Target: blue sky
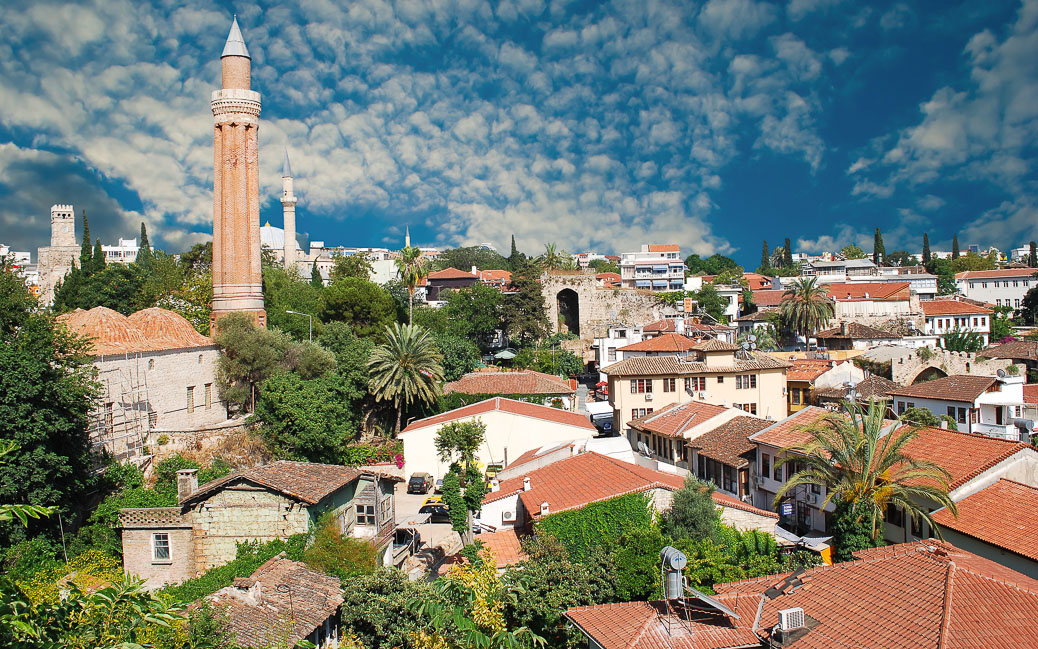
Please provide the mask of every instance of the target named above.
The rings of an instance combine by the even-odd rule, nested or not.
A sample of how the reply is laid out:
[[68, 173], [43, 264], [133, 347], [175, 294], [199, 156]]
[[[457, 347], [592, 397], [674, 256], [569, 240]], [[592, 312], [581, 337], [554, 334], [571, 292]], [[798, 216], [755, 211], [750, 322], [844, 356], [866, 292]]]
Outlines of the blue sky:
[[143, 220], [160, 246], [179, 251], [211, 234], [212, 124], [208, 95], [219, 83], [219, 54], [235, 11], [253, 58], [253, 87], [262, 94], [261, 173], [263, 219], [280, 226], [280, 161], [287, 144], [296, 176], [299, 231], [332, 244], [399, 246], [408, 223], [415, 243], [442, 246], [491, 242], [507, 253], [510, 234], [531, 254], [551, 240], [570, 251], [624, 252], [645, 242], [680, 243], [684, 253], [726, 253], [756, 267], [764, 237], [774, 247], [790, 236], [796, 250], [819, 251], [856, 243], [870, 250], [874, 227], [882, 227], [887, 249], [919, 250], [926, 230], [935, 249], [947, 248], [955, 231], [962, 243], [1012, 247], [1038, 237], [1038, 1], [855, 2], [848, 0], [630, 2], [436, 0], [264, 3], [98, 0], [92, 3], [6, 2], [0, 14], [0, 242], [31, 250], [47, 242], [50, 204], [72, 203], [87, 210], [92, 232], [108, 241], [135, 234]]

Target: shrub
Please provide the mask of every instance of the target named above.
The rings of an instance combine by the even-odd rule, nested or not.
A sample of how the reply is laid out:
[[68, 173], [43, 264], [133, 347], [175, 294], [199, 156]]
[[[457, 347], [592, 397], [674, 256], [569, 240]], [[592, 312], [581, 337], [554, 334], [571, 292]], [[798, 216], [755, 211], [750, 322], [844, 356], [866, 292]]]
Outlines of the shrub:
[[650, 495], [643, 493], [635, 493], [588, 505], [580, 509], [551, 514], [538, 522], [535, 527], [537, 534], [550, 534], [561, 541], [573, 561], [585, 561], [594, 547], [609, 547], [628, 530], [639, 528], [646, 529], [653, 525], [653, 517], [649, 509]]
[[321, 520], [313, 536], [312, 542], [306, 548], [303, 554], [303, 561], [313, 569], [338, 577], [343, 580], [360, 575], [373, 573], [378, 566], [378, 552], [371, 542], [342, 534], [337, 520], [333, 517], [326, 515]]
[[159, 446], [163, 446], [167, 445], [170, 441], [170, 437], [166, 434], [162, 434], [158, 437], [157, 442]]
[[662, 515], [663, 526], [667, 533], [675, 538], [700, 539], [704, 538], [716, 540], [720, 516], [717, 505], [711, 495], [715, 489], [712, 484], [702, 482], [690, 474], [686, 479], [684, 487], [674, 493], [670, 508]]

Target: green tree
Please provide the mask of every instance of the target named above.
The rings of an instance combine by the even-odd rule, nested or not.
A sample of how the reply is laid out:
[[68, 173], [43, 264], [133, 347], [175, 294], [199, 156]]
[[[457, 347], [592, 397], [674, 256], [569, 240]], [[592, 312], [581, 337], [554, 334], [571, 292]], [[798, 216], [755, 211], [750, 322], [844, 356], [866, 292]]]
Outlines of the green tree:
[[[768, 326], [754, 328], [751, 333], [741, 335], [738, 340], [739, 343], [748, 342], [755, 344], [759, 350], [768, 352], [779, 351], [778, 337], [777, 328], [773, 325], [766, 325]], [[749, 338], [750, 334], [756, 338], [752, 342]]]
[[405, 573], [397, 569], [383, 568], [372, 573], [351, 578], [343, 582], [342, 594], [344, 601], [340, 608], [340, 620], [344, 628], [352, 630], [359, 638], [366, 649], [391, 649], [411, 646], [411, 636], [424, 626], [424, 619], [412, 613], [412, 602], [431, 600], [433, 596], [431, 584], [423, 580], [410, 581]]
[[693, 254], [686, 257], [685, 264], [691, 274], [696, 275], [700, 274], [709, 275], [716, 275], [726, 268], [734, 268], [738, 267], [738, 263], [734, 259], [719, 254], [715, 254], [703, 260], [698, 254]]
[[588, 267], [598, 273], [613, 273], [620, 274], [620, 269], [619, 265], [607, 259], [593, 259], [588, 263]]
[[472, 542], [472, 526], [473, 514], [482, 508], [482, 502], [487, 490], [484, 480], [476, 465], [476, 453], [485, 440], [486, 427], [481, 420], [464, 422], [451, 422], [441, 427], [433, 441], [440, 461], [451, 464], [448, 473], [444, 478], [443, 489], [443, 497], [451, 517], [453, 529], [461, 534], [463, 543], [467, 545]]
[[762, 249], [761, 263], [758, 269], [758, 273], [764, 274], [771, 268], [771, 262], [768, 244], [764, 239]]
[[875, 230], [874, 239], [873, 261], [877, 266], [884, 262], [886, 252], [879, 226]]
[[952, 246], [952, 252], [951, 259], [953, 260], [957, 259], [960, 255], [960, 250], [958, 238], [957, 239], [957, 233], [953, 235]]
[[846, 259], [851, 260], [864, 259], [866, 256], [865, 252], [859, 247], [853, 244], [850, 244], [841, 249], [840, 254]]
[[417, 326], [394, 323], [392, 327], [386, 326], [384, 332], [384, 343], [373, 350], [369, 358], [370, 391], [380, 401], [392, 401], [397, 408], [396, 432], [400, 432], [404, 408], [416, 402], [428, 404], [434, 402], [440, 390], [439, 382], [443, 380], [443, 369], [441, 365], [441, 357], [429, 332]]
[[379, 565], [378, 551], [370, 541], [353, 537], [343, 533], [340, 521], [330, 516], [323, 516], [303, 554], [303, 561], [311, 568], [325, 574], [335, 576], [344, 581], [360, 575], [368, 575], [374, 573]]
[[191, 249], [181, 255], [180, 262], [185, 268], [197, 273], [211, 272], [212, 268], [212, 240], [203, 243], [195, 244]]
[[392, 298], [386, 290], [374, 283], [357, 278], [346, 277], [324, 288], [321, 292], [321, 320], [325, 322], [339, 321], [348, 323], [358, 336], [367, 337], [376, 335], [396, 319], [396, 309]]
[[712, 483], [701, 482], [694, 476], [690, 475], [685, 478], [684, 487], [674, 492], [670, 508], [663, 514], [661, 522], [664, 530], [672, 537], [677, 538], [717, 540], [717, 534], [720, 518], [718, 507], [712, 497], [715, 487]]
[[[452, 333], [455, 329], [458, 323], [449, 317], [445, 308], [438, 308], [421, 305], [414, 309], [414, 324], [422, 327], [436, 334]], [[406, 293], [404, 296], [406, 303]], [[448, 291], [449, 294], [454, 291]]]
[[712, 283], [716, 285], [738, 285], [747, 288], [749, 285], [744, 276], [744, 269], [740, 266], [724, 269], [716, 275]]
[[1033, 326], [1038, 322], [1038, 284], [1036, 286], [1028, 290], [1021, 302], [1021, 306], [1019, 310], [1020, 317], [1026, 325]]
[[957, 507], [948, 494], [950, 475], [947, 470], [930, 461], [915, 458], [906, 453], [905, 446], [918, 436], [918, 429], [896, 419], [888, 435], [885, 423], [886, 403], [873, 400], [866, 410], [856, 405], [845, 405], [845, 413], [829, 413], [804, 428], [811, 436], [807, 442], [785, 449], [783, 457], [776, 462], [777, 467], [791, 461], [802, 468], [786, 481], [775, 496], [773, 503], [776, 507], [798, 486], [815, 485], [825, 487], [827, 496], [823, 506], [831, 502], [848, 504], [858, 522], [867, 522], [872, 539], [879, 540], [888, 507], [900, 508], [911, 519], [925, 519], [936, 536], [941, 537], [940, 530], [933, 523], [927, 503], [933, 502], [957, 515]]
[[940, 422], [938, 418], [929, 409], [921, 407], [913, 407], [905, 410], [900, 416], [901, 420], [910, 424], [922, 427], [934, 427], [939, 426]]
[[742, 297], [742, 305], [740, 311], [741, 316], [754, 313], [758, 311], [758, 307], [754, 301], [753, 292], [750, 288], [744, 288], [741, 295]]
[[323, 279], [320, 271], [318, 267], [317, 260], [315, 259], [311, 267], [310, 284], [316, 289], [320, 289], [324, 287]]
[[1036, 251], [1036, 242], [1032, 240], [1029, 244], [1028, 266], [1032, 268], [1038, 268], [1038, 251]]
[[370, 281], [370, 276], [373, 271], [373, 267], [372, 263], [366, 255], [362, 253], [347, 255], [339, 255], [335, 257], [330, 274], [332, 282], [348, 277], [352, 277]]
[[171, 293], [157, 300], [157, 306], [173, 311], [187, 319], [198, 332], [204, 335], [209, 335], [210, 331], [211, 307], [213, 294], [211, 270], [191, 272], [186, 276], [182, 285], [178, 287]]
[[951, 261], [951, 268], [953, 273], [957, 273], [965, 271], [992, 270], [997, 268], [997, 263], [988, 258], [971, 251], [963, 255], [958, 256]]
[[145, 223], [142, 222], [140, 230], [140, 242], [138, 251], [135, 262], [141, 269], [146, 270], [150, 268], [152, 262], [153, 252], [149, 241]]
[[721, 322], [726, 322], [725, 311], [728, 305], [727, 300], [721, 296], [714, 285], [710, 283], [702, 284], [700, 289], [691, 292], [691, 296], [696, 300], [699, 310], [708, 314], [715, 319]]
[[943, 345], [945, 349], [949, 351], [966, 352], [979, 352], [984, 346], [984, 340], [982, 335], [978, 332], [956, 327], [943, 335]]
[[513, 272], [512, 283], [515, 294], [501, 304], [501, 315], [506, 333], [522, 346], [544, 337], [548, 330], [547, 314], [537, 268], [534, 264], [527, 262]]
[[100, 272], [106, 267], [106, 262], [105, 257], [100, 239], [96, 239], [91, 259], [90, 273], [92, 274]]
[[790, 239], [787, 237], [784, 241], [784, 249], [783, 266], [788, 268], [793, 266], [793, 261], [791, 245]]
[[400, 251], [396, 264], [402, 280], [408, 290], [408, 323], [413, 325], [413, 307], [414, 295], [421, 280], [429, 274], [429, 262], [420, 249], [408, 246]]
[[871, 509], [863, 504], [840, 500], [835, 503], [835, 509], [832, 515], [830, 525], [830, 531], [833, 535], [835, 543], [833, 558], [835, 562], [842, 562], [854, 560], [854, 552], [883, 545], [882, 539], [875, 537], [870, 524]]
[[448, 333], [435, 333], [434, 338], [436, 346], [442, 357], [442, 363], [445, 381], [455, 381], [465, 374], [474, 371], [480, 364], [481, 360], [479, 348], [467, 338]]
[[[514, 270], [510, 262], [495, 251], [483, 246], [474, 246], [442, 250], [433, 264], [436, 270], [442, 270], [451, 267], [466, 271], [470, 270], [473, 266], [485, 270], [497, 269], [502, 270]], [[528, 260], [520, 253], [519, 265], [524, 265]]]
[[928, 233], [924, 233], [923, 241], [922, 258], [922, 263], [925, 265], [929, 265], [932, 258], [929, 240], [928, 237]]
[[918, 260], [914, 256], [903, 250], [897, 250], [888, 254], [885, 259], [886, 265], [891, 266], [905, 267], [918, 265]]
[[[95, 460], [88, 437], [88, 414], [98, 393], [85, 342], [71, 334], [49, 315], [38, 311], [22, 280], [5, 267], [0, 272], [0, 368], [0, 440], [18, 447], [4, 453], [6, 465], [0, 473], [0, 503], [22, 503], [41, 506], [56, 506], [70, 513], [95, 484]], [[25, 533], [9, 524], [0, 523], [0, 545], [8, 545]], [[32, 523], [30, 530], [44, 525], [49, 529], [57, 522]]]
[[514, 367], [533, 370], [562, 377], [569, 377], [582, 373], [584, 366], [581, 358], [569, 351], [558, 347], [552, 348], [549, 343], [541, 345], [535, 348], [527, 347], [522, 349], [512, 362]]
[[538, 259], [539, 264], [543, 269], [548, 271], [557, 270], [565, 270], [570, 269], [574, 266], [573, 258], [566, 252], [558, 249], [555, 243], [545, 244], [545, 251]]
[[991, 319], [990, 336], [989, 338], [991, 342], [1000, 342], [1007, 338], [1011, 337], [1013, 332], [1012, 327], [1012, 321], [1011, 317], [1014, 311], [1012, 307], [1003, 306], [994, 307]]
[[79, 268], [83, 270], [89, 270], [92, 266], [92, 252], [93, 250], [90, 237], [89, 226], [85, 210], [83, 212], [83, 234], [81, 246]]
[[826, 289], [817, 283], [817, 277], [797, 279], [784, 293], [780, 307], [780, 312], [783, 319], [796, 333], [802, 335], [805, 339], [813, 333], [826, 326], [835, 314], [834, 304], [830, 298]]
[[448, 291], [446, 295], [446, 304], [442, 307], [451, 324], [452, 333], [467, 337], [481, 345], [485, 345], [487, 340], [494, 335], [495, 331], [502, 327], [501, 306], [504, 300], [499, 290], [481, 283], [477, 283], [471, 286]]
[[[313, 336], [318, 336], [321, 330], [322, 323], [318, 316], [322, 309], [321, 290], [303, 279], [295, 269], [287, 270], [278, 265], [263, 267], [262, 277], [264, 301], [269, 327], [276, 328], [288, 334], [294, 339], [300, 341], [308, 341], [310, 336], [311, 319], [297, 314], [301, 313], [313, 316]], [[293, 310], [297, 313], [287, 313]]]
[[955, 294], [957, 291], [955, 284], [954, 272], [952, 269], [952, 262], [946, 259], [931, 257], [931, 263], [928, 267], [929, 272], [937, 276], [938, 286], [938, 293], [941, 295], [948, 295]]

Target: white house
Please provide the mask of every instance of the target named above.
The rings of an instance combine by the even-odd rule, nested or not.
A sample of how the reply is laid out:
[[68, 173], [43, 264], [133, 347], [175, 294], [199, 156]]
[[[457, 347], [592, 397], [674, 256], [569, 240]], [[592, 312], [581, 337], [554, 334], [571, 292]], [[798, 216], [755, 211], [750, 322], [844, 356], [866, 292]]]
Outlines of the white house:
[[829, 295], [835, 302], [835, 316], [837, 320], [855, 320], [863, 318], [881, 318], [886, 319], [908, 316], [912, 311], [911, 293], [908, 282], [847, 282], [845, 283], [830, 283], [827, 287]]
[[922, 302], [921, 306], [924, 316], [924, 334], [942, 336], [955, 330], [979, 333], [982, 337], [985, 346], [989, 343], [992, 311], [986, 308], [961, 301], [949, 299], [942, 299]]
[[991, 304], [1019, 309], [1023, 297], [1030, 289], [1038, 285], [1038, 268], [1014, 268], [998, 270], [967, 271], [956, 274], [955, 282], [958, 292], [971, 299]]
[[441, 426], [455, 422], [482, 421], [486, 427], [486, 440], [476, 453], [477, 460], [485, 466], [496, 465], [503, 468], [526, 452], [549, 444], [594, 436], [597, 432], [588, 417], [577, 413], [500, 397], [496, 397], [423, 419], [411, 422], [399, 435], [404, 447], [405, 469], [407, 473], [427, 472], [437, 477], [444, 476], [451, 466], [439, 460], [434, 441]]
[[938, 416], [947, 415], [956, 420], [959, 430], [1012, 440], [1019, 440], [1021, 434], [1013, 421], [1023, 416], [1025, 405], [1023, 393], [1024, 376], [1003, 376], [993, 377], [966, 375], [953, 375], [893, 390], [889, 394], [892, 399], [891, 407], [899, 414], [913, 407], [924, 408]]
[[869, 277], [877, 275], [877, 266], [869, 259], [857, 259], [855, 260], [813, 261], [802, 265], [801, 274], [806, 277], [816, 277], [819, 283], [844, 282], [856, 277]]
[[[623, 358], [617, 354], [617, 349], [642, 341], [642, 329], [638, 327], [633, 327], [622, 324], [612, 324], [608, 328], [605, 336], [594, 338], [594, 346], [598, 368], [601, 372], [610, 365]], [[600, 374], [600, 380], [607, 380], [605, 374]]]
[[685, 266], [680, 256], [680, 247], [675, 244], [659, 245], [647, 244], [642, 246], [640, 252], [622, 253], [621, 258], [621, 283], [624, 288], [636, 288], [660, 291], [683, 290], [685, 282]]

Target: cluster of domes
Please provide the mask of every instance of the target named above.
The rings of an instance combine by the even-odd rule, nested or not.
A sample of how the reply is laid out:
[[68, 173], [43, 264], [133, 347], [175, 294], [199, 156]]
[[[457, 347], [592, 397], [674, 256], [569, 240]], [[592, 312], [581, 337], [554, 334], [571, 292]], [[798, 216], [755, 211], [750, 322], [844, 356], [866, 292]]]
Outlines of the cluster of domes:
[[88, 310], [81, 309], [59, 316], [58, 320], [73, 334], [90, 339], [92, 353], [101, 355], [189, 348], [214, 345], [211, 339], [198, 333], [185, 318], [174, 312], [156, 307], [145, 309], [126, 316], [106, 307], [99, 306]]

